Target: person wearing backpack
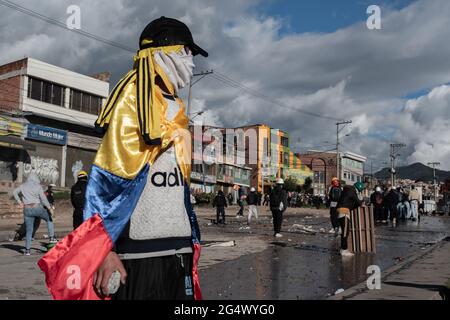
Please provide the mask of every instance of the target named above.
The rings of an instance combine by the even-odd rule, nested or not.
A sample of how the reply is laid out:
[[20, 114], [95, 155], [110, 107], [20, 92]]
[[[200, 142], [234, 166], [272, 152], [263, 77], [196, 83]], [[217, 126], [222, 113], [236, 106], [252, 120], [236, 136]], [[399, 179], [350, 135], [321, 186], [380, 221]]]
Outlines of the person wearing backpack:
[[270, 207], [272, 214], [273, 218], [274, 232], [274, 237], [282, 237], [281, 230], [282, 223], [283, 219], [283, 213], [287, 207], [287, 192], [283, 189], [284, 184], [284, 180], [279, 177], [276, 181], [276, 185], [272, 191], [270, 195]]
[[341, 228], [341, 248], [340, 253], [342, 257], [352, 257], [354, 254], [348, 250], [347, 243], [347, 239], [349, 235], [350, 227], [350, 217], [351, 211], [361, 206], [362, 202], [359, 198], [357, 191], [361, 193], [364, 185], [361, 183], [355, 183], [354, 187], [350, 185], [345, 185], [342, 192], [341, 196], [338, 202], [337, 208], [338, 216]]
[[77, 176], [77, 182], [72, 186], [71, 191], [71, 202], [74, 208], [73, 217], [73, 230], [77, 229], [83, 222], [83, 213], [85, 202], [85, 196], [88, 179], [86, 171], [80, 171]]
[[376, 191], [372, 193], [370, 201], [373, 207], [374, 217], [376, 223], [387, 223], [387, 217], [385, 217], [385, 213], [383, 196], [381, 188], [378, 185], [375, 190]]
[[329, 190], [328, 199], [328, 204], [330, 208], [330, 216], [332, 228], [329, 233], [334, 233], [338, 236], [340, 226], [339, 225], [338, 215], [337, 210], [337, 205], [339, 200], [342, 193], [342, 188], [341, 190], [340, 182], [338, 178], [334, 177], [331, 182], [331, 186]]

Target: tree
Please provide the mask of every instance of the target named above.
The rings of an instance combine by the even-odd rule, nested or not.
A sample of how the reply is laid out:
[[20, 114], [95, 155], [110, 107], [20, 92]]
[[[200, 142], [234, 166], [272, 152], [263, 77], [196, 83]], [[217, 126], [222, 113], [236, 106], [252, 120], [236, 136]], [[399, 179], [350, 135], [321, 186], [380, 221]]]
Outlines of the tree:
[[313, 182], [311, 178], [309, 177], [308, 176], [305, 180], [303, 187], [304, 192], [308, 194], [312, 194], [313, 193], [312, 184]]
[[290, 192], [293, 192], [297, 190], [298, 182], [296, 178], [294, 177], [289, 177], [284, 180], [285, 189]]

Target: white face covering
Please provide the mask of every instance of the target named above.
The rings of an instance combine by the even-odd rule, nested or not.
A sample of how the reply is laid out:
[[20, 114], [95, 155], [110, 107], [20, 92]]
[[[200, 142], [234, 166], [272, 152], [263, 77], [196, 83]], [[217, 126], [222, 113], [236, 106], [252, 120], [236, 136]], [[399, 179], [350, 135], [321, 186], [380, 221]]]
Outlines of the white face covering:
[[193, 62], [193, 58], [192, 54], [188, 53], [184, 47], [180, 53], [173, 52], [169, 54], [164, 53], [163, 51], [159, 51], [154, 54], [155, 62], [161, 67], [168, 77], [170, 81], [174, 87], [176, 92], [180, 89], [188, 85], [190, 81], [193, 74], [193, 70], [195, 66]]

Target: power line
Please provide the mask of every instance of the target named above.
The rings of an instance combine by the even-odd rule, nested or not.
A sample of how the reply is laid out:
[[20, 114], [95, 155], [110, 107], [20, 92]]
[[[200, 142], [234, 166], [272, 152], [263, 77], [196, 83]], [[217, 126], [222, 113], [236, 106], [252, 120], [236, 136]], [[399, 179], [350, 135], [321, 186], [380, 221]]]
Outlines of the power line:
[[0, 5], [2, 5], [30, 16], [41, 20], [53, 25], [69, 31], [74, 32], [82, 36], [101, 42], [110, 46], [113, 46], [123, 50], [135, 53], [137, 51], [130, 47], [126, 46], [114, 41], [107, 39], [79, 29], [69, 29], [66, 24], [57, 20], [44, 15], [37, 12], [33, 10], [29, 9], [7, 0], [0, 0]]
[[[71, 29], [67, 28], [66, 24], [55, 19], [48, 17], [33, 10], [26, 8], [7, 0], [0, 0], [0, 4], [38, 19], [61, 28], [68, 31], [74, 32], [80, 35], [126, 51], [135, 53], [136, 50], [124, 45], [96, 35], [79, 29]], [[223, 74], [216, 71], [213, 78], [237, 89], [239, 89], [258, 98], [274, 105], [310, 116], [335, 121], [339, 121], [340, 119], [308, 111], [301, 110], [284, 104], [279, 101], [265, 95], [260, 92], [249, 87]]]
[[224, 75], [219, 72], [215, 71], [215, 73], [211, 76], [215, 79], [229, 86], [240, 90], [248, 94], [274, 105], [297, 112], [310, 116], [324, 119], [334, 121], [339, 121], [340, 119], [308, 111], [303, 110], [293, 107], [287, 105], [273, 98], [269, 97], [258, 91], [250, 88]]

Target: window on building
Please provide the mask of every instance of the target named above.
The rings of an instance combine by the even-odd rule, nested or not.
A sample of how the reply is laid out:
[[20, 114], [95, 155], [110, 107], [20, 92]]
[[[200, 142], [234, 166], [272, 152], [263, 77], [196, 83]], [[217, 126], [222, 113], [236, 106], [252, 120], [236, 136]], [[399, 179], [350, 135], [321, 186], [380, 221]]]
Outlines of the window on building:
[[75, 89], [71, 89], [70, 104], [70, 108], [76, 110], [87, 113], [98, 115], [100, 111], [102, 104], [102, 99], [101, 97], [84, 92]]
[[268, 138], [264, 138], [263, 141], [263, 157], [268, 157], [269, 153], [268, 146]]
[[48, 81], [37, 79], [38, 78], [29, 77], [28, 85], [28, 89], [27, 96], [32, 99], [44, 102], [51, 104], [60, 106], [64, 106], [64, 97], [65, 89], [64, 87]]
[[281, 142], [282, 146], [287, 147], [289, 147], [289, 139], [286, 137], [281, 137]]
[[351, 181], [355, 182], [353, 181], [355, 181], [355, 177], [354, 174], [351, 174]]
[[200, 164], [192, 164], [192, 172], [201, 173], [203, 172], [202, 167], [202, 165]]
[[344, 172], [344, 179], [347, 179], [347, 174], [348, 173]]
[[285, 152], [284, 154], [284, 158], [283, 162], [285, 165], [289, 165], [289, 153]]

